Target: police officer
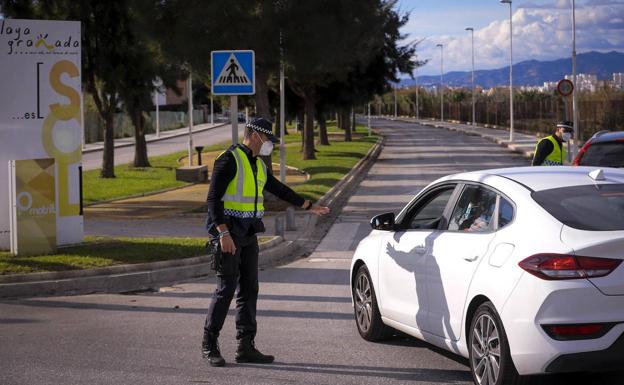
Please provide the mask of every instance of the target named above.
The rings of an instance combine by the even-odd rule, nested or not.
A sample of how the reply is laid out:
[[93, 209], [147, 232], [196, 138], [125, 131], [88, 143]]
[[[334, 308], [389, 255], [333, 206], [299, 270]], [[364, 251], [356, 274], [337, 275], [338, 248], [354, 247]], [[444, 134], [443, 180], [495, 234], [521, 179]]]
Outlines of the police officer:
[[562, 166], [566, 157], [566, 151], [563, 143], [568, 141], [571, 139], [573, 132], [573, 123], [568, 121], [558, 122], [555, 131], [552, 135], [543, 138], [537, 143], [532, 164], [534, 166]]
[[210, 304], [204, 328], [202, 347], [202, 355], [213, 366], [222, 366], [226, 363], [221, 355], [218, 343], [218, 338], [235, 292], [238, 287], [236, 299], [236, 336], [238, 347], [235, 356], [236, 362], [268, 363], [273, 362], [274, 356], [262, 354], [255, 346], [256, 324], [256, 306], [258, 295], [258, 243], [256, 234], [265, 230], [262, 220], [264, 212], [263, 193], [265, 189], [281, 199], [318, 215], [329, 214], [329, 209], [304, 199], [269, 173], [265, 164], [258, 156], [270, 155], [277, 140], [272, 134], [272, 123], [263, 118], [255, 118], [245, 125], [244, 143], [232, 146], [215, 160], [207, 201], [208, 207], [208, 227], [211, 234], [219, 238], [219, 246], [222, 253], [222, 264], [217, 270], [217, 286]]

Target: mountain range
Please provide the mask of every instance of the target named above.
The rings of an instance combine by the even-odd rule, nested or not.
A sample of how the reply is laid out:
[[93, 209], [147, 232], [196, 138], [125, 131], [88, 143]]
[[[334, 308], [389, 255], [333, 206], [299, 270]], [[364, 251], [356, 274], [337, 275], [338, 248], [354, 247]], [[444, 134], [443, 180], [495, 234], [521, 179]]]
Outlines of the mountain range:
[[[557, 81], [572, 73], [572, 57], [549, 61], [530, 60], [517, 63], [513, 65], [514, 86], [542, 86], [544, 82]], [[592, 51], [577, 55], [577, 73], [592, 74], [597, 75], [599, 80], [612, 80], [612, 73], [624, 72], [624, 53], [613, 51], [605, 53]], [[503, 68], [488, 70], [475, 70], [475, 83], [484, 88], [509, 85], [509, 65]], [[455, 71], [444, 74], [444, 82], [446, 86], [461, 87], [471, 87], [471, 71]], [[439, 83], [441, 77], [437, 76], [419, 76], [417, 80], [419, 84], [423, 86], [433, 86]], [[400, 86], [413, 86], [416, 80], [410, 79], [401, 79]]]

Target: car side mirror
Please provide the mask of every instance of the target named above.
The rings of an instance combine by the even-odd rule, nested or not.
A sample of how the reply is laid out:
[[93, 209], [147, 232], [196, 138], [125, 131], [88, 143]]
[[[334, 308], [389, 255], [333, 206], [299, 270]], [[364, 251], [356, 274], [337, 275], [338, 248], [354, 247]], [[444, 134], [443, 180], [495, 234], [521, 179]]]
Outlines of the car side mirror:
[[395, 230], [395, 213], [385, 213], [376, 216], [371, 219], [370, 223], [372, 228], [376, 230], [380, 230], [391, 231]]

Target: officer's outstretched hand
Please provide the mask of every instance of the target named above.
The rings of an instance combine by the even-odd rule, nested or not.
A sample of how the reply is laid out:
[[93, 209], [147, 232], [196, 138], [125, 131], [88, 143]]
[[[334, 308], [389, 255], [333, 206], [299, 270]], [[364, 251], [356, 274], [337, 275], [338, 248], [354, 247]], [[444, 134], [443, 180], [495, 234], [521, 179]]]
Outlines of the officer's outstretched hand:
[[330, 213], [330, 209], [328, 207], [322, 206], [317, 205], [313, 204], [309, 211], [319, 216], [325, 215]]

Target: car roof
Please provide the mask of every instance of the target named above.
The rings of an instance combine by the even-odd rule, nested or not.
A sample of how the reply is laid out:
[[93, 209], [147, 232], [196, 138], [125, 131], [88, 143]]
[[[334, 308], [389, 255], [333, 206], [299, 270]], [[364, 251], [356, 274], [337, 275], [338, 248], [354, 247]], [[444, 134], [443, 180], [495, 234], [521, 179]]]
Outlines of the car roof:
[[624, 131], [617, 131], [615, 132], [606, 132], [599, 135], [593, 138], [592, 139], [592, 143], [598, 143], [602, 142], [615, 141], [624, 139]]
[[[594, 184], [624, 184], [624, 170], [612, 168], [589, 167], [553, 166], [551, 167], [540, 166], [536, 167], [526, 167], [506, 168], [476, 171], [457, 174], [440, 179], [439, 181], [448, 180], [455, 180], [482, 181], [489, 177], [496, 176], [512, 180], [522, 185], [531, 190], [536, 191], [564, 187]], [[605, 180], [596, 181], [589, 176], [589, 173], [602, 168], [604, 174]]]

